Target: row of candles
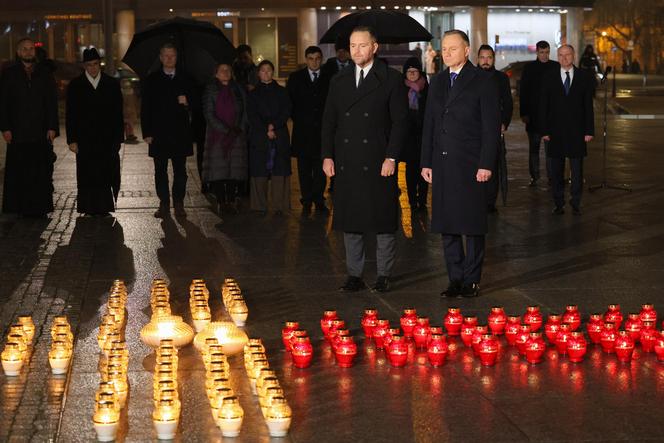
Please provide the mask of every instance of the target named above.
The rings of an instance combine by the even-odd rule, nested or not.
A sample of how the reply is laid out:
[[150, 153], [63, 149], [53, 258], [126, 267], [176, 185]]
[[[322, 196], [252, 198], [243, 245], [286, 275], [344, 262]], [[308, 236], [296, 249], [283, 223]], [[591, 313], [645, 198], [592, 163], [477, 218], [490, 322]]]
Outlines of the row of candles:
[[179, 398], [179, 394], [177, 381], [178, 359], [178, 352], [174, 344], [172, 339], [162, 339], [159, 346], [156, 351], [156, 363], [153, 378], [153, 396], [154, 408], [152, 416], [154, 428], [158, 439], [162, 440], [170, 440], [174, 438], [176, 433], [181, 412], [181, 402]]
[[125, 339], [127, 290], [125, 284], [122, 280], [115, 280], [110, 288], [108, 301], [106, 307], [106, 312], [102, 317], [97, 338], [100, 354], [99, 364], [101, 379], [95, 397], [95, 404], [93, 418], [93, 424], [99, 441], [111, 441], [115, 440], [119, 423], [121, 410], [125, 408], [129, 391], [128, 376], [129, 351]]
[[225, 307], [231, 318], [238, 327], [244, 327], [248, 316], [248, 308], [239, 285], [235, 279], [231, 278], [225, 278], [222, 288], [222, 300]]
[[14, 377], [19, 375], [24, 363], [28, 361], [30, 353], [29, 350], [35, 335], [35, 326], [30, 316], [19, 316], [16, 323], [10, 326], [3, 350], [0, 356], [3, 369], [6, 376]]
[[[531, 365], [542, 362], [547, 345], [541, 332], [542, 326], [548, 342], [555, 346], [559, 354], [567, 356], [571, 362], [581, 362], [587, 352], [588, 342], [580, 329], [582, 316], [577, 306], [569, 304], [562, 315], [551, 314], [545, 323], [539, 307], [530, 305], [523, 316], [507, 316], [502, 306], [492, 308], [485, 325], [480, 325], [477, 316], [463, 316], [459, 308], [449, 308], [442, 321], [448, 337], [459, 336], [464, 345], [471, 348], [483, 365], [495, 365], [500, 349], [499, 336], [505, 335], [508, 344], [517, 347], [519, 352]], [[391, 328], [388, 320], [379, 318], [377, 309], [365, 309], [361, 322], [365, 337], [374, 341], [376, 349], [384, 349], [391, 366], [400, 367], [406, 365], [410, 346], [426, 350], [429, 363], [435, 367], [442, 365], [448, 353], [448, 343], [443, 327], [431, 326], [429, 318], [417, 316], [416, 309], [409, 308], [404, 310], [399, 322], [400, 328]], [[619, 329], [624, 318], [619, 305], [608, 305], [607, 313], [591, 315], [587, 324], [587, 331], [591, 343], [600, 344], [604, 352], [616, 355], [621, 362], [630, 362], [637, 343], [646, 352], [655, 352], [659, 361], [664, 361], [664, 333], [656, 330], [657, 314], [652, 304], [644, 304], [640, 312], [629, 314], [623, 330]], [[338, 367], [351, 367], [357, 352], [357, 347], [345, 323], [334, 310], [327, 310], [320, 321], [321, 329], [326, 340], [331, 344]], [[281, 332], [284, 346], [291, 354], [294, 366], [305, 369], [312, 363], [313, 348], [305, 330], [299, 328], [299, 322], [288, 321]]]

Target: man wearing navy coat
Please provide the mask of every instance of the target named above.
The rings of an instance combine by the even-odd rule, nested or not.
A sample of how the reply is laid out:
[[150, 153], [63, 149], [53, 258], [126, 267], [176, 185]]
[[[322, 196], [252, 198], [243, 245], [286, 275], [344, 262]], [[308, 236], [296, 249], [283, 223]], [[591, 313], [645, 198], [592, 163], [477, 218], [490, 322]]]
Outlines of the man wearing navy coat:
[[[441, 233], [449, 280], [449, 287], [440, 294], [444, 297], [474, 297], [479, 295], [479, 287], [485, 248], [485, 235], [487, 231], [487, 182], [491, 177], [499, 147], [499, 139], [501, 120], [498, 88], [492, 74], [473, 65], [467, 60], [470, 52], [468, 35], [458, 30], [451, 30], [444, 34], [442, 45], [443, 57], [447, 70], [432, 78], [424, 123], [421, 162], [423, 179], [432, 184], [432, 232]], [[466, 250], [463, 244], [463, 236], [466, 236]]]

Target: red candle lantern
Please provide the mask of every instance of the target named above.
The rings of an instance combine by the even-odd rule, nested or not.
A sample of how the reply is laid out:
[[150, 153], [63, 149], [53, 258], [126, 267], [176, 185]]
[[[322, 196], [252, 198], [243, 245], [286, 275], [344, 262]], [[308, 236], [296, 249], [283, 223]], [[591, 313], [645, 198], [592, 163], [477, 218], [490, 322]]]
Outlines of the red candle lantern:
[[413, 336], [413, 330], [417, 323], [417, 317], [416, 310], [412, 308], [408, 308], [404, 310], [403, 314], [400, 319], [401, 330], [402, 329], [404, 333], [404, 337], [409, 338]]
[[563, 315], [562, 322], [570, 325], [570, 331], [572, 332], [576, 331], [579, 327], [581, 323], [581, 315], [576, 305], [568, 305], [564, 314]]
[[603, 330], [603, 318], [601, 314], [592, 314], [589, 319], [587, 325], [587, 329], [590, 340], [593, 344], [599, 344], [601, 341], [601, 334]]
[[535, 332], [539, 330], [542, 325], [543, 320], [542, 315], [538, 306], [528, 306], [526, 313], [523, 319], [523, 323], [530, 326], [531, 332]]
[[653, 352], [655, 343], [656, 339], [657, 341], [658, 332], [655, 328], [655, 323], [651, 322], [643, 322], [643, 326], [641, 332], [640, 341], [643, 352]]
[[300, 336], [295, 338], [291, 348], [291, 352], [293, 363], [297, 368], [305, 368], [310, 366], [312, 360], [313, 354], [313, 348], [311, 343], [309, 337], [304, 336]]
[[293, 331], [291, 336], [289, 340], [289, 343], [287, 347], [288, 350], [292, 350], [292, 348], [295, 343], [299, 337], [308, 337], [307, 331], [303, 329], [297, 329]]
[[525, 356], [528, 363], [533, 364], [537, 364], [541, 362], [543, 356], [546, 349], [546, 344], [543, 338], [541, 333], [535, 332], [531, 332], [528, 339], [525, 344]]
[[373, 338], [377, 349], [383, 349], [383, 339], [387, 332], [389, 328], [389, 321], [385, 319], [379, 319], [376, 324], [373, 331]]
[[657, 313], [654, 308], [653, 304], [647, 303], [649, 304], [643, 304], [639, 315], [642, 322], [648, 321], [651, 322], [656, 323], [657, 319]]
[[332, 321], [338, 318], [336, 310], [325, 310], [322, 317], [320, 321], [321, 329], [326, 338], [328, 334], [328, 331], [332, 324]]
[[388, 359], [390, 364], [395, 367], [402, 367], [406, 365], [408, 357], [408, 345], [404, 337], [399, 335], [397, 335], [392, 337], [392, 340], [389, 346], [388, 355]]
[[328, 329], [328, 333], [326, 337], [327, 339], [331, 344], [334, 343], [334, 339], [339, 329], [345, 329], [345, 321], [337, 318], [337, 319], [332, 320], [332, 322], [330, 328]]
[[444, 362], [448, 352], [448, 345], [445, 338], [442, 334], [432, 334], [429, 339], [427, 349], [427, 353], [428, 359], [431, 365], [435, 367], [441, 366]]
[[520, 327], [518, 332], [516, 336], [515, 343], [517, 347], [518, 351], [520, 355], [525, 355], [526, 347], [526, 343], [530, 336], [531, 331], [531, 326], [527, 324], [520, 325]]
[[508, 316], [505, 331], [505, 337], [509, 345], [514, 346], [516, 341], [517, 333], [518, 335], [521, 325], [521, 316]]
[[465, 317], [464, 318], [460, 333], [462, 341], [466, 347], [471, 346], [472, 336], [474, 332], [478, 322], [477, 317], [473, 316]]
[[560, 325], [562, 324], [562, 317], [556, 314], [552, 314], [548, 316], [547, 321], [544, 326], [545, 336], [546, 334], [547, 339], [550, 343], [555, 345], [557, 334], [560, 329]]
[[[443, 320], [444, 325], [448, 335], [451, 336], [457, 336], [460, 334], [462, 325], [465, 320], [461, 313], [461, 311], [459, 308], [451, 307], [448, 311]], [[475, 317], [475, 324], [477, 323], [477, 319]], [[471, 316], [466, 318], [472, 318]]]
[[493, 307], [488, 317], [488, 325], [493, 335], [502, 335], [505, 329], [507, 321], [507, 317], [504, 311], [503, 307]]
[[620, 310], [620, 305], [616, 304], [610, 304], [607, 311], [604, 316], [605, 323], [612, 323], [615, 325], [615, 329], [619, 331], [623, 318], [622, 314]]
[[347, 335], [348, 336], [341, 336], [335, 350], [335, 358], [338, 366], [346, 368], [351, 367], [357, 354], [357, 346], [351, 336]]
[[601, 334], [601, 345], [604, 352], [609, 353], [615, 353], [615, 342], [617, 335], [614, 324], [609, 322], [604, 322], [604, 328]]
[[487, 366], [493, 366], [496, 362], [500, 346], [497, 338], [490, 334], [485, 334], [481, 336], [481, 340], [478, 346], [478, 352], [481, 364]]
[[281, 332], [282, 336], [282, 341], [287, 351], [290, 351], [290, 340], [293, 335], [294, 331], [299, 329], [299, 323], [294, 321], [286, 321], [284, 327]]
[[556, 341], [555, 345], [557, 350], [560, 355], [565, 355], [567, 352], [568, 342], [571, 335], [570, 325], [566, 324], [567, 323], [562, 323], [556, 337]]
[[627, 331], [619, 331], [615, 340], [615, 352], [618, 360], [624, 363], [628, 363], [631, 361], [635, 345], [633, 340], [630, 335]]
[[585, 338], [582, 332], [571, 332], [569, 338], [567, 342], [567, 353], [570, 361], [576, 363], [582, 362], [587, 351], [587, 343]]
[[664, 331], [663, 331], [659, 333], [658, 333], [653, 347], [655, 352], [657, 356], [658, 361], [663, 362], [664, 362]]
[[341, 341], [342, 338], [345, 337], [350, 336], [350, 330], [346, 329], [337, 329], [335, 333], [333, 338], [332, 339], [331, 345], [334, 352], [336, 352], [336, 350]]
[[387, 332], [383, 337], [383, 348], [387, 354], [388, 352], [389, 354], [389, 346], [394, 336], [399, 335], [400, 335], [400, 331], [401, 332], [399, 328], [388, 328]]
[[435, 335], [444, 335], [443, 330], [443, 328], [438, 326], [430, 326], [429, 330], [429, 334], [427, 338], [427, 348], [432, 336]]
[[488, 326], [483, 325], [476, 326], [471, 338], [471, 344], [473, 351], [475, 355], [479, 355], [479, 345], [482, 339], [482, 336], [488, 334]]
[[430, 333], [430, 323], [428, 317], [418, 317], [416, 326], [413, 330], [413, 337], [417, 348], [426, 348], [427, 344], [427, 339]]
[[378, 318], [378, 313], [376, 309], [370, 308], [372, 309], [365, 309], [364, 314], [361, 320], [361, 324], [366, 338], [372, 338], [373, 334], [373, 330], [376, 325]]
[[639, 340], [641, 333], [642, 326], [642, 322], [640, 316], [640, 314], [630, 313], [625, 323], [624, 327], [626, 332], [628, 332], [630, 336], [635, 343]]

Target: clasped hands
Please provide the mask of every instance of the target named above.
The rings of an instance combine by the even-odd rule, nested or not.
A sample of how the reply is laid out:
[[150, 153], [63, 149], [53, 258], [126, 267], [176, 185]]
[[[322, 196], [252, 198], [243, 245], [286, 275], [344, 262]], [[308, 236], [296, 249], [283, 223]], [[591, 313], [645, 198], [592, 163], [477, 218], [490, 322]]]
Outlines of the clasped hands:
[[[492, 170], [480, 169], [477, 170], [476, 177], [477, 182], [485, 182], [489, 181], [492, 175]], [[432, 183], [432, 168], [422, 168], [421, 174], [425, 181], [430, 184]]]
[[[381, 176], [386, 177], [394, 175], [396, 170], [396, 162], [388, 159], [385, 159], [382, 164], [381, 169]], [[330, 158], [325, 158], [323, 161], [323, 170], [327, 177], [331, 177], [335, 176], [335, 169], [334, 160]]]

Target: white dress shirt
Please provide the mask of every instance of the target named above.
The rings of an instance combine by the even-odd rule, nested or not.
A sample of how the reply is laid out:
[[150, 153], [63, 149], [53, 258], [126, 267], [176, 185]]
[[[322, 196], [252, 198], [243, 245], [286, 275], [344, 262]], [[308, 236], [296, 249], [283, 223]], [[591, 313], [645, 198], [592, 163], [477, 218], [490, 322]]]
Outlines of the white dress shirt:
[[364, 75], [364, 79], [366, 80], [367, 76], [373, 65], [373, 61], [362, 68], [356, 65], [355, 68], [355, 74], [356, 86], [358, 86], [360, 75], [360, 71], [363, 71]]
[[563, 84], [565, 83], [566, 77], [566, 72], [569, 72], [570, 80], [570, 86], [573, 81], [574, 73], [574, 68], [572, 65], [572, 67], [567, 70], [566, 70], [561, 67], [560, 71], [561, 73], [561, 79]]
[[85, 70], [85, 74], [88, 80], [91, 84], [95, 90], [96, 90], [99, 83], [101, 77], [101, 73], [98, 74], [97, 77], [93, 77], [86, 71]]
[[315, 71], [308, 69], [308, 71], [310, 78], [312, 82], [316, 79], [314, 79], [314, 74], [316, 74], [317, 78], [320, 78], [320, 69]]

